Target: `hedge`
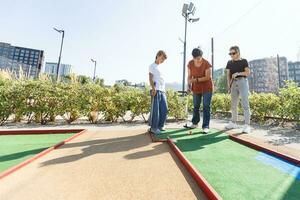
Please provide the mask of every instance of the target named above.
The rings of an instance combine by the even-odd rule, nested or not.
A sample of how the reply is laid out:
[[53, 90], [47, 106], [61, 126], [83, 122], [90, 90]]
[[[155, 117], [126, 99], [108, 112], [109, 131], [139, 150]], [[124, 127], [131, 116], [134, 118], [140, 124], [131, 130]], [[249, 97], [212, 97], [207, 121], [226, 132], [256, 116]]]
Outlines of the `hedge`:
[[[141, 117], [146, 123], [150, 108], [150, 102], [149, 88], [139, 89], [117, 85], [110, 88], [91, 83], [83, 84], [75, 79], [67, 83], [55, 83], [46, 77], [42, 77], [33, 80], [21, 79], [13, 79], [0, 72], [0, 124], [2, 125], [11, 117], [17, 122], [25, 119], [28, 123], [35, 122], [45, 124], [52, 122], [54, 123], [57, 116], [61, 116], [67, 123], [72, 123], [81, 117], [85, 117], [92, 123], [97, 123], [103, 121], [115, 122], [119, 120], [127, 121], [132, 121], [137, 117]], [[252, 93], [250, 96], [250, 105], [254, 120], [262, 122], [269, 118], [273, 118], [283, 123], [290, 120], [299, 122], [300, 118], [300, 88], [294, 83], [287, 83], [287, 87], [280, 89], [279, 95], [267, 93]], [[178, 93], [171, 90], [166, 91], [169, 110], [168, 117], [177, 120], [187, 118], [186, 108], [190, 113], [193, 107], [192, 102], [192, 96], [181, 97]], [[212, 100], [212, 114], [230, 112], [230, 96], [227, 94], [214, 94]], [[130, 118], [127, 117], [129, 112]]]

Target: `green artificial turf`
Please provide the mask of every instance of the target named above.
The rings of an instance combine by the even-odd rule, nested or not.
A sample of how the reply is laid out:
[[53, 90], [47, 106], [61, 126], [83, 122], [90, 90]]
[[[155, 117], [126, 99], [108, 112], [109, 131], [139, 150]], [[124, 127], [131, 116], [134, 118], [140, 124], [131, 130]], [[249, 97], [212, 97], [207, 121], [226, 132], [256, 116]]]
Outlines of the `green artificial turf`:
[[227, 134], [217, 130], [212, 130], [209, 134], [205, 135], [201, 134], [200, 130], [195, 129], [193, 135], [187, 135], [188, 130], [182, 129], [177, 130], [169, 130], [156, 138], [163, 139], [168, 136], [174, 139], [175, 143], [193, 165], [205, 178], [220, 195], [223, 199], [234, 200], [232, 199], [244, 200], [254, 200], [258, 199], [265, 200], [279, 199], [294, 200], [300, 200], [300, 181], [294, 177], [270, 166], [266, 165], [255, 159], [259, 152], [233, 141], [229, 139]]
[[0, 173], [20, 163], [25, 160], [30, 158], [44, 150], [74, 135], [74, 133], [69, 134], [49, 134], [27, 135], [0, 135]]

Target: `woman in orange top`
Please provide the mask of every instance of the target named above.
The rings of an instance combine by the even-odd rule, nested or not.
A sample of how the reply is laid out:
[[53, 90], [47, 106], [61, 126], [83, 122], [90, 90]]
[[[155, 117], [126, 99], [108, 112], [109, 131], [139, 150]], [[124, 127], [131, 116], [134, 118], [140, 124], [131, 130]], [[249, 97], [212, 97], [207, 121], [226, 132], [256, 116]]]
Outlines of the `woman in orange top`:
[[203, 53], [201, 49], [195, 48], [192, 52], [193, 59], [188, 63], [188, 81], [189, 87], [193, 94], [193, 106], [194, 104], [192, 123], [191, 125], [185, 127], [192, 128], [197, 128], [200, 121], [200, 105], [203, 97], [203, 123], [202, 125], [203, 133], [207, 134], [209, 131], [210, 116], [211, 108], [211, 100], [213, 91], [212, 74], [212, 67], [210, 63], [202, 57]]

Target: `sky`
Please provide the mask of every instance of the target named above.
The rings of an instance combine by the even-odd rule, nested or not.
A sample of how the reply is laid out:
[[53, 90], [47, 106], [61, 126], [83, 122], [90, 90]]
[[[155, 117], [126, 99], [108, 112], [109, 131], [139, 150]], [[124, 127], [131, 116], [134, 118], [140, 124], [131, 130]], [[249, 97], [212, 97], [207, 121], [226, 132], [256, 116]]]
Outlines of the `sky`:
[[[94, 58], [98, 63], [96, 75], [104, 79], [106, 84], [113, 84], [115, 80], [126, 79], [134, 83], [147, 82], [148, 78], [148, 66], [153, 63], [156, 52], [161, 49], [166, 51], [168, 58], [161, 68], [165, 76], [166, 82], [182, 82], [183, 46], [179, 39], [184, 37], [184, 19], [181, 14], [183, 4], [191, 1], [173, 0], [68, 0], [0, 0], [1, 9], [0, 16], [0, 41], [9, 43], [13, 45], [45, 50], [45, 62], [57, 62], [60, 45], [60, 35], [54, 31], [53, 27], [66, 30], [65, 41], [62, 56], [62, 63], [73, 64], [75, 74], [93, 76], [93, 64], [89, 59]], [[188, 23], [187, 42], [187, 60], [191, 59], [191, 52], [194, 47], [200, 46], [204, 52], [204, 57], [210, 61], [211, 53], [210, 41], [214, 36], [215, 44], [215, 68], [222, 68], [227, 64], [229, 47], [233, 45], [240, 45], [242, 56], [249, 60], [279, 55], [286, 56], [288, 60], [295, 61], [300, 45], [300, 0], [198, 0], [193, 2], [197, 9], [194, 17], [201, 17], [197, 23]]]

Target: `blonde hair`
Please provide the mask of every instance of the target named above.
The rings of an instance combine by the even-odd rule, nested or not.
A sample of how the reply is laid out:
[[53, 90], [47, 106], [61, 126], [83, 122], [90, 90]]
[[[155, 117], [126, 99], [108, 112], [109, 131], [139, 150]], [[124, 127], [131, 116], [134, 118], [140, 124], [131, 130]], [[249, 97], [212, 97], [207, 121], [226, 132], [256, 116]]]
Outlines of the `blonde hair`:
[[167, 55], [166, 54], [163, 50], [159, 50], [156, 55], [156, 59], [161, 56], [165, 57], [163, 58], [166, 59], [167, 59]]

